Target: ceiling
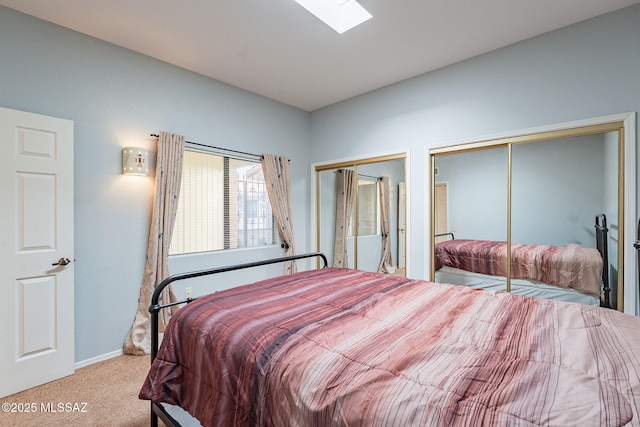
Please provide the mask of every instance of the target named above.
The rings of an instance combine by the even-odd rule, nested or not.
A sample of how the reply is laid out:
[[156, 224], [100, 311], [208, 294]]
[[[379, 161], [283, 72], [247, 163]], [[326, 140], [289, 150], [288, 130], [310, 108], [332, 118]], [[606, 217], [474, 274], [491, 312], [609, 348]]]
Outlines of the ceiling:
[[361, 25], [340, 35], [320, 21], [292, 0], [0, 0], [2, 5], [95, 37], [307, 111], [311, 111], [450, 64], [562, 27], [640, 2], [633, 0], [359, 0], [374, 17]]

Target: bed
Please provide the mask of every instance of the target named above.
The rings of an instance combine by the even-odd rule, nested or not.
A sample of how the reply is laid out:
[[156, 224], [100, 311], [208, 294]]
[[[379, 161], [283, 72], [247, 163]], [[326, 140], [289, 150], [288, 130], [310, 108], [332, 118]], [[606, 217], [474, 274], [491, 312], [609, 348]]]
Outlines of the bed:
[[[152, 350], [152, 365], [139, 397], [152, 401], [152, 426], [157, 415], [169, 426], [175, 421], [166, 415], [164, 404], [179, 405], [206, 426], [470, 426], [475, 425], [640, 426], [640, 318], [609, 309], [435, 283], [384, 274], [339, 268], [323, 268], [272, 278], [198, 298], [174, 313], [166, 328], [159, 351]], [[155, 314], [162, 308], [155, 297], [150, 311]]]
[[455, 239], [453, 233], [445, 233], [438, 236], [446, 236], [451, 239], [435, 243], [435, 281], [495, 290], [506, 290], [506, 276], [511, 276], [511, 292], [520, 295], [600, 306], [611, 307], [609, 282], [606, 268], [608, 261], [606, 216], [598, 215], [595, 220], [596, 240], [596, 248], [588, 248], [573, 243], [562, 246], [518, 244], [511, 244], [511, 268], [507, 273], [507, 242], [465, 239]]

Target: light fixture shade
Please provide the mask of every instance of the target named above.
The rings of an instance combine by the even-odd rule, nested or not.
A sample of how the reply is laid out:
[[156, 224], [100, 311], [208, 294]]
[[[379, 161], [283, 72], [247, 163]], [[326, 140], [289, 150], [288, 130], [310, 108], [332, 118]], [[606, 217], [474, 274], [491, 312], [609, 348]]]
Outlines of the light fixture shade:
[[143, 148], [133, 147], [124, 147], [122, 153], [122, 157], [123, 161], [122, 166], [122, 173], [128, 175], [141, 175], [145, 176], [149, 174], [148, 159], [148, 150]]

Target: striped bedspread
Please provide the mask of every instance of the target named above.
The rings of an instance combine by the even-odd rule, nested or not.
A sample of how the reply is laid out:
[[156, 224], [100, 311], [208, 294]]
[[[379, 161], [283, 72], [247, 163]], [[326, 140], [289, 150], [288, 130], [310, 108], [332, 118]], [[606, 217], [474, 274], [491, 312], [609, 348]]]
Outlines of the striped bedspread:
[[157, 357], [140, 392], [140, 398], [180, 405], [207, 426], [536, 426], [640, 426], [640, 318], [597, 307], [537, 299], [345, 269], [325, 269], [298, 273], [223, 291], [194, 301], [171, 318]]
[[[603, 264], [602, 258], [597, 249], [583, 247], [576, 244], [569, 244], [562, 246], [511, 244], [511, 278], [530, 279], [562, 287], [569, 288], [597, 295], [601, 294], [600, 287]], [[505, 242], [460, 239], [437, 243], [435, 248], [436, 270], [444, 265], [451, 267], [473, 272], [498, 276], [506, 276], [507, 256], [507, 246]]]

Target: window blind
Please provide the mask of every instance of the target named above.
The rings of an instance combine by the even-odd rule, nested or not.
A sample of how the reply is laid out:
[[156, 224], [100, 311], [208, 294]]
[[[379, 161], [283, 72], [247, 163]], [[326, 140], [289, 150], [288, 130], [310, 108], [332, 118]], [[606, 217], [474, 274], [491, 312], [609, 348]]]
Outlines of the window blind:
[[183, 176], [175, 224], [170, 249], [170, 255], [269, 245], [275, 243], [275, 228], [270, 204], [267, 194], [260, 162], [237, 159], [204, 152], [187, 150], [184, 155]]

